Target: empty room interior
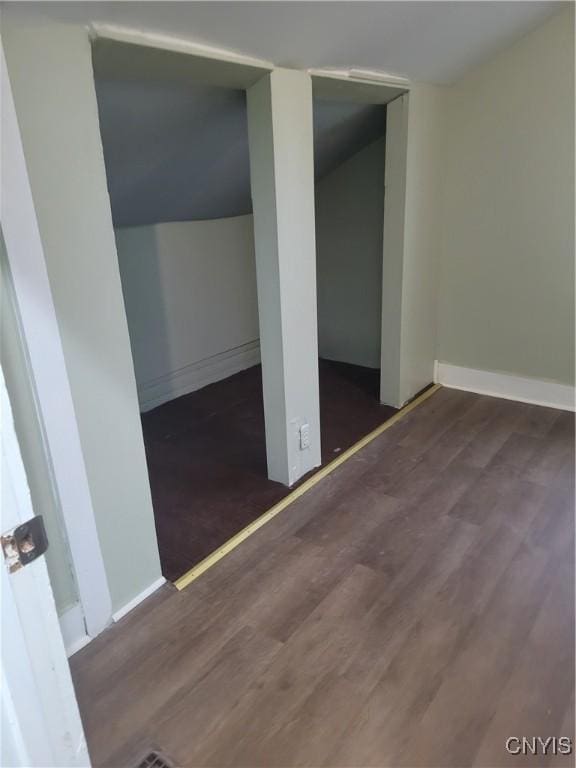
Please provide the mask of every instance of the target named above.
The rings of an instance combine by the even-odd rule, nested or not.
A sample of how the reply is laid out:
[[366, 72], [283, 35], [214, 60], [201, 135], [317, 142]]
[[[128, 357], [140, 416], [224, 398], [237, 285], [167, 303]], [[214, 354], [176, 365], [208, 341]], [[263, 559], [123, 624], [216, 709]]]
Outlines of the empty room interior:
[[574, 766], [574, 480], [575, 342], [574, 257], [574, 5], [570, 2], [314, 2], [72, 2], [1, 3], [0, 340], [2, 375], [2, 721], [0, 763], [4, 768], [257, 768], [397, 768]]
[[[219, 63], [195, 62], [184, 54], [161, 57], [154, 50], [104, 41], [93, 46], [93, 62], [101, 131], [124, 302], [128, 324], [162, 571], [167, 580], [177, 580], [289, 493], [291, 487], [268, 478], [259, 340], [258, 306], [245, 89], [231, 87], [242, 75], [219, 72]], [[358, 100], [354, 87], [334, 89], [317, 77], [313, 91], [313, 131], [317, 259], [316, 263], [321, 449], [321, 467], [383, 423], [398, 410], [380, 402], [380, 381], [386, 104]], [[385, 90], [385, 100], [399, 96], [402, 89]]]

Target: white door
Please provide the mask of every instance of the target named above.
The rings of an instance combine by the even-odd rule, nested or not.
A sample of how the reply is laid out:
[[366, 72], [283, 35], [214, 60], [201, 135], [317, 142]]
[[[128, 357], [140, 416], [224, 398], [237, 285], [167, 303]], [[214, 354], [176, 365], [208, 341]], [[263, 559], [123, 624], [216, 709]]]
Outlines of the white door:
[[[3, 768], [64, 768], [68, 766], [90, 766], [89, 758], [44, 556], [38, 558], [22, 567], [13, 559], [14, 569], [11, 573], [2, 551], [0, 564], [1, 576], [1, 677], [0, 764]], [[0, 530], [4, 543], [10, 540], [8, 533], [34, 516], [26, 475], [15, 431], [11, 408], [3, 375], [0, 371]]]

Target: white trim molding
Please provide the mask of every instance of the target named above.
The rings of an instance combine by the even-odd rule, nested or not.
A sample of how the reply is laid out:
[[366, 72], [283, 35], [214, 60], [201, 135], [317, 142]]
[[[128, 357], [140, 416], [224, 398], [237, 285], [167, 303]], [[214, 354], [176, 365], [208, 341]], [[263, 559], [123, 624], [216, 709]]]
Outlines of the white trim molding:
[[574, 386], [567, 385], [552, 381], [518, 376], [506, 373], [473, 369], [453, 365], [436, 360], [434, 381], [446, 387], [474, 392], [480, 394], [570, 411], [576, 410], [576, 391]]
[[[59, 615], [59, 623], [68, 659], [91, 642], [95, 638], [87, 635], [81, 603], [76, 603]], [[112, 617], [112, 622], [117, 622], [166, 583], [165, 577], [161, 577], [155, 581], [114, 613]]]
[[182, 368], [138, 385], [138, 395], [141, 411], [145, 412], [175, 398], [197, 390], [209, 384], [216, 382], [255, 365], [260, 362], [260, 347], [259, 340], [254, 340], [240, 346], [187, 365]]
[[59, 617], [59, 621], [67, 656], [69, 658], [88, 644], [93, 639], [87, 634], [81, 603], [76, 603], [62, 613]]
[[112, 617], [114, 622], [117, 622], [125, 616], [142, 602], [165, 584], [166, 580], [164, 577], [160, 577], [118, 610], [114, 612]]
[[126, 43], [149, 47], [206, 58], [269, 70], [274, 69], [274, 63], [268, 60], [252, 57], [232, 50], [204, 44], [169, 34], [158, 33], [112, 24], [93, 22], [87, 26], [89, 36], [93, 39], [101, 38]]

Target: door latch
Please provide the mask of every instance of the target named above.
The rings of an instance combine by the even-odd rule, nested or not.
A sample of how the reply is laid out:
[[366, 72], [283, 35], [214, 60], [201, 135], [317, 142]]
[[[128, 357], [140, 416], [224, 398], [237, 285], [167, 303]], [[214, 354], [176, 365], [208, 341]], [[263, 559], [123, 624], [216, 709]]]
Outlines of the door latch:
[[48, 545], [48, 541], [42, 516], [38, 515], [10, 531], [6, 532], [0, 536], [0, 541], [9, 572], [13, 573], [27, 565], [46, 552]]

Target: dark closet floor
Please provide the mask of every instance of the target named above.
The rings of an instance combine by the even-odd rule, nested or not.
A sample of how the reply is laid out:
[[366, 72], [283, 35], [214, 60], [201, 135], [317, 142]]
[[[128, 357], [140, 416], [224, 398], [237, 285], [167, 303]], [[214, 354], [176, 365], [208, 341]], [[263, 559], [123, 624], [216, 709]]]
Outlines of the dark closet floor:
[[[175, 580], [290, 492], [285, 486], [267, 479], [261, 373], [260, 365], [167, 403], [141, 415], [163, 574], [169, 580]], [[379, 370], [320, 360], [320, 383], [322, 466], [394, 414], [396, 409], [378, 404]]]

